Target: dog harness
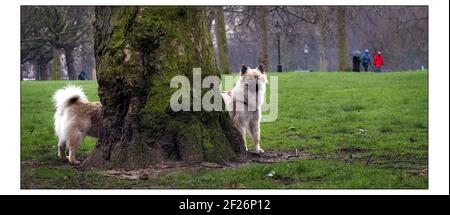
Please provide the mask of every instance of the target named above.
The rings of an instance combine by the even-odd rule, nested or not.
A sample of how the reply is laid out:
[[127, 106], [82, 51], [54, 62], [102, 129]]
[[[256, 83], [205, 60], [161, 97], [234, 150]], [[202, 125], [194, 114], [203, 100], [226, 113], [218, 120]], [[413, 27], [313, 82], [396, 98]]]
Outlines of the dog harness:
[[[227, 91], [227, 93], [232, 99], [232, 115], [234, 116], [237, 110], [236, 111], [236, 107], [237, 101], [236, 96], [233, 96], [232, 92], [231, 91]], [[243, 101], [244, 105], [248, 106], [248, 103], [245, 101]]]

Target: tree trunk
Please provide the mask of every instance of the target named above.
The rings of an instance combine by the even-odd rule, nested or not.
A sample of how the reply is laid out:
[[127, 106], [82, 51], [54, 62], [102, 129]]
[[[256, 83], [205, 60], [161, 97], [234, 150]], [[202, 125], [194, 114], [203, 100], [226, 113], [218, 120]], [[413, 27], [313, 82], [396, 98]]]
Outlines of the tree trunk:
[[94, 77], [94, 71], [93, 71], [95, 67], [95, 57], [93, 53], [93, 46], [90, 45], [89, 47], [83, 47], [82, 58], [82, 67], [84, 72], [85, 70], [87, 77], [87, 79], [91, 80], [95, 80]]
[[61, 68], [60, 55], [59, 50], [55, 49], [53, 52], [53, 57], [51, 71], [52, 76], [52, 80], [60, 80], [61, 74]]
[[102, 104], [102, 132], [93, 151], [82, 166], [138, 168], [163, 161], [180, 161], [191, 164], [207, 161], [222, 163], [242, 158], [244, 147], [242, 138], [232, 124], [227, 112], [208, 112], [204, 111], [176, 112], [171, 110], [169, 101], [173, 93], [178, 89], [170, 88], [170, 82], [173, 77], [179, 75], [187, 76], [192, 84], [192, 69], [199, 66], [202, 70], [202, 76], [219, 75], [215, 69], [212, 42], [207, 27], [204, 9], [193, 7], [96, 7], [94, 43], [100, 100]]
[[[92, 24], [90, 24], [87, 31], [86, 32], [86, 40], [81, 49], [82, 51], [82, 65], [83, 69], [86, 73], [89, 80], [95, 80], [95, 65], [94, 44], [94, 37], [93, 39], [94, 30]], [[90, 20], [94, 20], [95, 16], [94, 10], [93, 7], [88, 7], [89, 12]]]
[[226, 34], [224, 15], [223, 8], [224, 7], [220, 6], [215, 8], [215, 31], [217, 40], [218, 54], [218, 68], [222, 73], [226, 73], [226, 74], [230, 73], [231, 68], [230, 63], [229, 53]]
[[347, 28], [346, 19], [347, 14], [346, 12], [346, 8], [344, 7], [339, 7], [337, 10], [337, 26], [339, 55], [339, 70], [342, 71], [350, 71], [350, 68], [348, 58], [349, 58], [348, 45], [347, 33], [346, 26]]
[[97, 80], [96, 70], [95, 66], [92, 70], [92, 80]]
[[319, 51], [320, 57], [319, 61], [320, 67], [320, 71], [328, 71], [327, 55], [328, 45], [328, 40], [327, 33], [325, 25], [327, 25], [324, 23], [320, 23], [320, 38]]
[[69, 78], [69, 80], [77, 80], [77, 75], [75, 67], [75, 59], [73, 53], [73, 48], [69, 47], [70, 48], [64, 48], [66, 60], [67, 70]]
[[37, 73], [37, 78], [35, 77], [36, 80], [48, 80], [48, 62], [49, 62], [51, 58], [48, 58], [44, 56], [41, 56], [37, 61], [37, 70], [36, 75]]
[[267, 21], [266, 16], [267, 18], [267, 7], [263, 6], [259, 6], [261, 7], [257, 7], [257, 12], [256, 10], [257, 18], [256, 22], [257, 24], [259, 29], [260, 35], [260, 40], [259, 42], [260, 48], [259, 63], [264, 64], [265, 68], [269, 68], [268, 57], [268, 38]]
[[318, 15], [319, 19], [318, 22], [319, 42], [319, 55], [320, 53], [319, 65], [320, 71], [328, 71], [327, 54], [329, 48], [328, 43], [329, 45], [329, 36], [328, 36], [330, 32], [329, 29], [328, 17], [329, 11], [327, 7], [326, 6], [322, 6], [318, 8]]
[[322, 51], [318, 54], [320, 54], [319, 65], [320, 63], [319, 68], [319, 70], [322, 71], [328, 71], [327, 66], [326, 53]]
[[23, 72], [27, 70], [27, 68], [25, 64], [21, 64], [20, 76], [20, 80], [23, 81]]

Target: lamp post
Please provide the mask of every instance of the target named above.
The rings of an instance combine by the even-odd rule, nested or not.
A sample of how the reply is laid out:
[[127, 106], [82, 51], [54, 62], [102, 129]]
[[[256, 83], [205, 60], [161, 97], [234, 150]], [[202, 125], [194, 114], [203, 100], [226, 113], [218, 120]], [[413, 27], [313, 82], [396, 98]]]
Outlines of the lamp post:
[[307, 56], [309, 51], [308, 48], [308, 44], [305, 44], [304, 49], [305, 63], [305, 70], [308, 71], [308, 60]]
[[282, 72], [281, 58], [280, 51], [280, 42], [281, 30], [281, 26], [279, 22], [280, 21], [277, 21], [274, 27], [275, 27], [275, 28], [277, 35], [277, 43], [278, 55], [278, 59], [277, 72]]

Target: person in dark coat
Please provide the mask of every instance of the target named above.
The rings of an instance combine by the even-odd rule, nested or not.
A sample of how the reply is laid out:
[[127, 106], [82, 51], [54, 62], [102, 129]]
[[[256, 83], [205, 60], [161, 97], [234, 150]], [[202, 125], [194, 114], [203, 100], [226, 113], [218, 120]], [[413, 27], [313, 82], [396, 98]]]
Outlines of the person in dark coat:
[[362, 64], [363, 66], [365, 71], [367, 72], [372, 63], [372, 58], [370, 54], [368, 49], [366, 49], [362, 56]]
[[361, 61], [360, 52], [358, 51], [354, 51], [353, 54], [353, 59], [352, 57], [353, 65], [353, 70], [351, 71], [360, 72], [360, 67]]
[[86, 73], [83, 71], [82, 70], [78, 76], [78, 80], [85, 80], [86, 78]]

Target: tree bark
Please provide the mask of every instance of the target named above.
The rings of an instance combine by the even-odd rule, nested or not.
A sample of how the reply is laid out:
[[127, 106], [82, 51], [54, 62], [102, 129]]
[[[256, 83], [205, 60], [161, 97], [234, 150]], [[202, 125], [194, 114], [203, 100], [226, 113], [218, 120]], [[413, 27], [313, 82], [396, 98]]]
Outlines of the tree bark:
[[60, 80], [61, 74], [61, 69], [60, 54], [59, 50], [55, 49], [54, 51], [53, 49], [53, 57], [51, 65], [52, 65], [51, 68], [52, 80]]
[[87, 79], [92, 80], [96, 80], [94, 79], [94, 75], [95, 75], [93, 70], [95, 69], [95, 57], [93, 53], [93, 45], [89, 45], [89, 47], [83, 47], [82, 56], [81, 58], [82, 62], [82, 70], [86, 72], [87, 78]]
[[230, 73], [231, 70], [229, 52], [227, 39], [226, 34], [225, 22], [224, 17], [223, 7], [221, 6], [220, 6], [215, 8], [215, 31], [217, 40], [218, 54], [218, 68], [221, 72], [226, 74]]
[[189, 165], [205, 161], [222, 163], [241, 159], [244, 151], [243, 139], [232, 125], [230, 118], [226, 112], [208, 112], [204, 111], [190, 112], [173, 112], [170, 107], [170, 98], [177, 89], [170, 88], [169, 82], [174, 76], [181, 75], [187, 76], [192, 84], [192, 69], [199, 66], [202, 70], [202, 76], [213, 75], [220, 75], [215, 69], [213, 48], [203, 8], [189, 7], [96, 7], [94, 43], [100, 100], [102, 104], [102, 132], [92, 153], [84, 162], [83, 166], [138, 168], [163, 161], [182, 161]]
[[51, 59], [51, 57], [48, 57], [44, 54], [40, 56], [37, 61], [37, 70], [36, 75], [37, 73], [37, 78], [35, 77], [36, 80], [47, 80], [49, 79], [48, 74], [48, 63]]
[[320, 56], [319, 63], [319, 70], [322, 71], [328, 71], [327, 54], [328, 54], [329, 46], [328, 47], [329, 41], [329, 36], [330, 32], [329, 27], [329, 11], [327, 6], [322, 6], [318, 8], [318, 22], [319, 44], [319, 52]]
[[27, 69], [25, 65], [23, 64], [21, 64], [20, 79], [22, 82], [23, 80], [23, 71], [25, 71]]
[[259, 63], [263, 64], [266, 68], [271, 68], [269, 67], [268, 58], [268, 36], [267, 21], [266, 16], [267, 18], [267, 7], [263, 6], [259, 6], [261, 7], [257, 7], [257, 12], [256, 10], [257, 18], [256, 22], [257, 24], [259, 29], [260, 35], [260, 40], [259, 42], [260, 48]]
[[342, 71], [350, 71], [349, 60], [348, 62], [349, 54], [348, 50], [347, 27], [347, 16], [347, 12], [345, 7], [339, 7], [337, 10], [337, 26], [339, 55], [339, 70]]
[[64, 48], [66, 60], [68, 76], [69, 76], [69, 80], [77, 80], [77, 75], [75, 67], [75, 59], [73, 53], [73, 48], [69, 47], [68, 48]]

